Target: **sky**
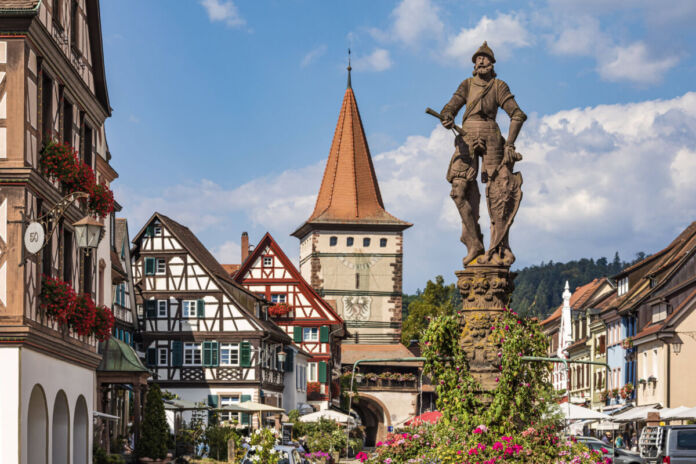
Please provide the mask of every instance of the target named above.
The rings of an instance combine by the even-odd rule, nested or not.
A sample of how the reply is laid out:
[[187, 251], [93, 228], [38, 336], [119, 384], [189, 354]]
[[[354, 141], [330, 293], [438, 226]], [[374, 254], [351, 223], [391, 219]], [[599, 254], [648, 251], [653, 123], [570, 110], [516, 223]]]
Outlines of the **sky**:
[[[188, 226], [222, 263], [240, 263], [240, 234], [246, 230], [255, 244], [268, 230], [296, 263], [300, 242], [289, 234], [308, 218], [313, 208], [346, 86], [347, 49], [352, 48], [352, 82], [387, 211], [415, 225], [404, 233], [404, 291], [411, 293], [439, 274], [451, 282], [467, 250], [459, 241], [460, 225], [445, 176], [454, 137], [423, 111], [427, 106], [439, 110], [462, 81], [471, 75], [471, 54], [486, 40], [495, 53], [497, 77], [507, 82], [528, 119], [515, 145], [525, 158], [515, 166], [524, 177], [524, 198], [509, 237], [518, 268], [543, 262], [615, 255], [630, 260], [639, 250], [650, 254], [665, 246], [696, 217], [696, 31], [696, 2], [689, 0], [583, 0], [469, 0], [361, 0], [342, 2], [299, 0], [150, 0], [101, 0], [101, 12], [107, 82], [113, 115], [107, 122], [107, 139], [119, 177], [112, 185], [133, 236], [156, 210]], [[510, 120], [502, 110], [497, 118], [505, 135]], [[487, 241], [489, 220], [483, 204], [481, 222]]]

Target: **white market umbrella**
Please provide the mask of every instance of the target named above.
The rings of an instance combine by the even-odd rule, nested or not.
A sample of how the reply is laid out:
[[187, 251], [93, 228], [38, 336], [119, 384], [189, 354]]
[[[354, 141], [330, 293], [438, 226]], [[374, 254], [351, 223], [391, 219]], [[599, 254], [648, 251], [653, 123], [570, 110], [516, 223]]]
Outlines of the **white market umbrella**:
[[595, 422], [591, 424], [590, 423], [590, 428], [595, 430], [602, 431], [618, 430], [620, 428], [619, 424], [614, 423], [610, 421], [608, 421], [602, 420], [604, 421]]
[[251, 401], [245, 401], [247, 402], [236, 403], [235, 405], [245, 408], [246, 412], [284, 412], [284, 409], [265, 404]]
[[680, 414], [684, 413], [690, 409], [685, 406], [678, 406], [680, 407], [664, 409], [660, 410], [660, 419], [680, 419]]
[[304, 422], [318, 422], [321, 418], [325, 419], [332, 420], [338, 423], [343, 424], [355, 424], [355, 419], [347, 414], [341, 413], [337, 411], [327, 409], [304, 415], [299, 417], [299, 421]]
[[696, 407], [693, 407], [677, 414], [671, 417], [671, 419], [696, 419]]
[[610, 415], [572, 404], [567, 404], [559, 405], [559, 408], [563, 416], [566, 420], [609, 420], [611, 419]]

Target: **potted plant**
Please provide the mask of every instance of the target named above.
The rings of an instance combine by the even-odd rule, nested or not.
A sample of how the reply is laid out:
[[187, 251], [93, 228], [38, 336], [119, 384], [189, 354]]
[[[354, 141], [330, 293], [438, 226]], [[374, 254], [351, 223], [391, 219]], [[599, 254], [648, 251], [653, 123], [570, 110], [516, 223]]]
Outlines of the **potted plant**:
[[619, 389], [617, 388], [613, 388], [611, 392], [613, 398], [619, 399]]
[[167, 450], [167, 446], [169, 435], [169, 430], [165, 415], [164, 406], [159, 386], [153, 383], [148, 390], [140, 436], [136, 446], [136, 453], [140, 463], [168, 463]]
[[286, 315], [290, 312], [290, 306], [286, 303], [277, 303], [269, 307], [269, 314], [273, 317], [282, 317]]
[[648, 383], [656, 383], [657, 381], [657, 380], [656, 376], [652, 375], [650, 375], [647, 380]]
[[628, 382], [624, 387], [625, 392], [626, 390], [627, 395], [630, 395], [634, 390], [634, 385], [630, 382]]
[[628, 349], [633, 347], [633, 339], [630, 337], [626, 337], [622, 342], [622, 346], [624, 349]]
[[600, 397], [601, 401], [605, 402], [608, 400], [609, 396], [609, 392], [605, 390], [600, 392]]

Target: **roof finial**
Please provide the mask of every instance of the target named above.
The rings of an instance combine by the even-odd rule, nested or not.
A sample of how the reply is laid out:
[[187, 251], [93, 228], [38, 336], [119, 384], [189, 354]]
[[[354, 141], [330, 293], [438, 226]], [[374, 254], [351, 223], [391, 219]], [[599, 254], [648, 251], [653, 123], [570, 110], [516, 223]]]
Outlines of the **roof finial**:
[[351, 51], [349, 47], [348, 52], [348, 65], [347, 69], [348, 73], [347, 84], [347, 88], [352, 88], [351, 79], [351, 69], [352, 71], [351, 62]]

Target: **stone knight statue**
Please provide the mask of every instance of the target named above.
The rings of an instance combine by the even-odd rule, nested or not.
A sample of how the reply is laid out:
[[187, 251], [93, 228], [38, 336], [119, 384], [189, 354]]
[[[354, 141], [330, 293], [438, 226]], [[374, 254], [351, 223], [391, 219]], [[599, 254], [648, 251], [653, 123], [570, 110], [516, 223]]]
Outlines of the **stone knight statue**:
[[[462, 232], [461, 241], [466, 245], [468, 253], [462, 262], [465, 267], [472, 263], [509, 266], [514, 262], [515, 258], [509, 246], [509, 230], [519, 207], [522, 195], [521, 189], [522, 175], [513, 171], [514, 163], [522, 158], [515, 150], [515, 141], [527, 116], [519, 107], [505, 82], [496, 78], [493, 65], [495, 61], [493, 52], [485, 41], [472, 57], [474, 65], [473, 77], [468, 78], [461, 83], [451, 99], [443, 108], [440, 115], [443, 126], [450, 129], [455, 127], [454, 118], [462, 107], [466, 105], [461, 128], [455, 139], [455, 150], [448, 168], [447, 179], [452, 185], [451, 194], [460, 214], [462, 222]], [[479, 220], [480, 191], [476, 179], [479, 168], [478, 157], [481, 157], [481, 181], [487, 184], [486, 196], [491, 224], [491, 237], [489, 249], [485, 251]], [[502, 108], [511, 119], [507, 141], [503, 138], [496, 120], [498, 108]]]

